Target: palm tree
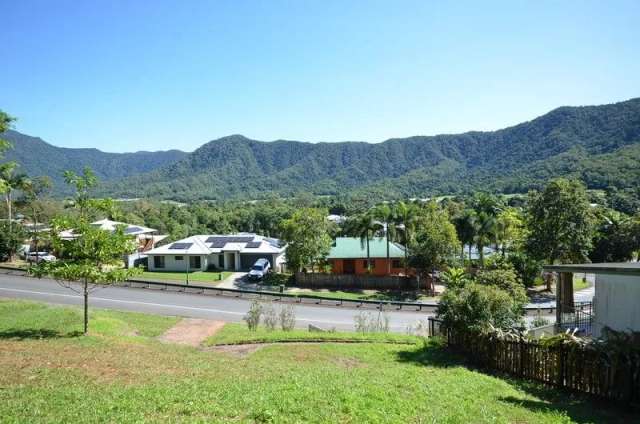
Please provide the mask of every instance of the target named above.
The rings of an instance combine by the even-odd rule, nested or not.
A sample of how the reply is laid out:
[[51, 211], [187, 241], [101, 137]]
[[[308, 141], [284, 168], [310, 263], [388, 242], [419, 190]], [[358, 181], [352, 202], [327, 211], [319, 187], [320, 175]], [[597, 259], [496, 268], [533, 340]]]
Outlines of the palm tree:
[[29, 187], [30, 181], [28, 177], [24, 174], [16, 174], [15, 171], [18, 165], [16, 162], [10, 162], [0, 165], [0, 191], [4, 192], [8, 218], [8, 228], [10, 233], [12, 230], [12, 218], [13, 220], [12, 207], [13, 202], [12, 195], [15, 190], [23, 190]]
[[395, 206], [394, 218], [395, 216], [395, 227], [403, 232], [403, 239], [405, 259], [404, 257], [405, 275], [408, 275], [408, 255], [411, 238], [414, 232], [416, 216], [416, 212], [414, 206], [401, 201]]
[[386, 240], [386, 250], [387, 270], [387, 274], [391, 274], [390, 253], [390, 238], [396, 234], [394, 232], [395, 226], [392, 225], [394, 220], [394, 211], [390, 208], [388, 204], [383, 204], [373, 209], [372, 214], [380, 221], [376, 222], [383, 228]]
[[356, 220], [354, 229], [356, 236], [360, 237], [360, 241], [363, 248], [366, 244], [367, 260], [367, 272], [370, 272], [371, 268], [370, 249], [370, 240], [377, 228], [376, 222], [373, 216], [369, 213], [365, 213]]
[[453, 219], [453, 223], [456, 228], [457, 235], [461, 244], [461, 259], [464, 263], [464, 246], [467, 245], [469, 250], [469, 259], [471, 259], [471, 247], [474, 243], [476, 232], [476, 218], [477, 216], [474, 210], [470, 209], [465, 209], [462, 214], [457, 216]]
[[496, 218], [493, 216], [485, 212], [481, 212], [477, 214], [474, 240], [478, 250], [480, 262], [480, 267], [484, 269], [484, 247], [489, 245], [496, 240]]

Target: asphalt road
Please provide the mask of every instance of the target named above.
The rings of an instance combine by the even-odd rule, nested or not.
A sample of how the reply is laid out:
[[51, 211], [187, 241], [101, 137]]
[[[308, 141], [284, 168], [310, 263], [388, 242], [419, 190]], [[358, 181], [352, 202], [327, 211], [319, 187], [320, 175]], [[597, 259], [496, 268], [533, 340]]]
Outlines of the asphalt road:
[[[224, 297], [212, 295], [203, 295], [121, 287], [103, 287], [90, 294], [90, 308], [93, 307], [167, 315], [221, 320], [229, 322], [240, 322], [250, 305], [251, 300]], [[53, 280], [32, 278], [14, 275], [0, 274], [0, 298], [11, 298], [26, 299], [56, 304], [79, 305], [83, 302], [81, 296], [69, 289], [61, 286]], [[361, 311], [352, 308], [314, 305], [295, 305], [297, 327], [304, 328], [311, 324], [327, 329], [334, 327], [341, 330], [354, 330], [354, 318]], [[419, 321], [424, 321], [434, 313], [390, 310], [385, 312], [390, 317], [390, 328], [392, 332], [405, 333], [408, 326], [414, 325]], [[377, 314], [376, 310], [367, 312]]]

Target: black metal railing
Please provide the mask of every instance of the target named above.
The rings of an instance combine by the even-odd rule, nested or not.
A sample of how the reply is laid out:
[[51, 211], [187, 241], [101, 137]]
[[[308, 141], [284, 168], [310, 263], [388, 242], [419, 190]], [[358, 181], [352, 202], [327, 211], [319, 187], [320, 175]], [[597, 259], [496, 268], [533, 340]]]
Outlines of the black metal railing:
[[575, 302], [573, 306], [570, 310], [563, 310], [560, 314], [560, 321], [557, 325], [561, 331], [577, 329], [578, 333], [582, 335], [591, 335], [592, 331], [593, 317], [593, 307], [592, 302]]

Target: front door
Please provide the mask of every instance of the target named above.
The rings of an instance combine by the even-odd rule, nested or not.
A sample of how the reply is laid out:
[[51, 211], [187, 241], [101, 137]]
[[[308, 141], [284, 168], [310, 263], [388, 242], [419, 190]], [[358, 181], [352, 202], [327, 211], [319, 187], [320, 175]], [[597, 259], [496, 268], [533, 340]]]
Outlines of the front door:
[[346, 274], [354, 274], [355, 272], [355, 260], [351, 259], [345, 259], [343, 262], [343, 272]]

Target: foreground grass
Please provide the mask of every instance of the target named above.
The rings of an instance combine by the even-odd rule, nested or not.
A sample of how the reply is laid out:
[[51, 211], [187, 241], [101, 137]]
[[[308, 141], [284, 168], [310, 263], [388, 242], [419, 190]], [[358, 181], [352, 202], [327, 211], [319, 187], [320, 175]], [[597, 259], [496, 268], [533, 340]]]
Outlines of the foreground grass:
[[[201, 271], [189, 272], [189, 282], [218, 282], [224, 280], [230, 276], [232, 272], [225, 271], [221, 272]], [[146, 271], [140, 277], [152, 280], [163, 280], [179, 282], [186, 282], [186, 272], [170, 272]]]
[[260, 327], [255, 331], [249, 331], [246, 325], [238, 324], [226, 324], [223, 328], [214, 335], [208, 338], [204, 344], [209, 345], [239, 344], [252, 343], [295, 342], [331, 341], [346, 342], [371, 342], [384, 343], [417, 344], [422, 340], [418, 337], [391, 333], [367, 333], [345, 332], [312, 332], [304, 330], [285, 331], [279, 330], [268, 331], [265, 327]]
[[435, 345], [367, 344], [345, 344], [329, 343], [269, 345], [247, 356], [239, 357], [229, 353], [163, 344], [154, 339], [177, 319], [116, 312], [92, 310], [91, 336], [73, 337], [80, 326], [80, 309], [51, 307], [33, 303], [0, 301], [0, 422], [8, 422], [351, 422], [544, 423], [633, 422], [637, 417], [603, 404], [538, 386], [499, 378], [468, 369], [461, 360]]

